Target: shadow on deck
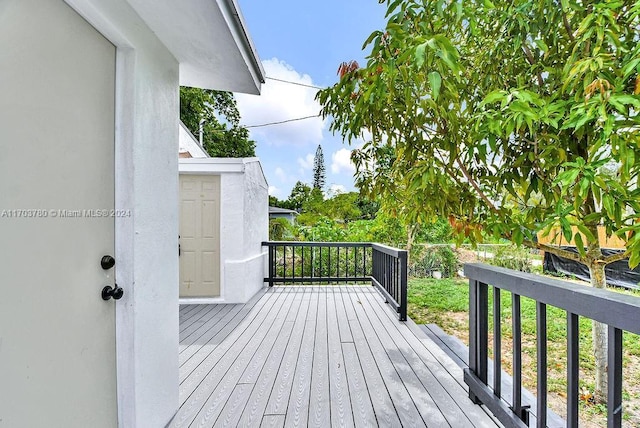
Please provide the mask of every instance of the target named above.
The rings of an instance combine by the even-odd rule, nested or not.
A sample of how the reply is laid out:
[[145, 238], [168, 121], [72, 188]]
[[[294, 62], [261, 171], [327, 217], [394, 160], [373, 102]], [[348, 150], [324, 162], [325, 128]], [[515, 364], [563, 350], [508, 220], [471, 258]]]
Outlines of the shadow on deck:
[[373, 286], [278, 286], [264, 289], [246, 305], [193, 305], [180, 307], [180, 408], [170, 427], [202, 426], [310, 426], [319, 427], [378, 426], [495, 427], [497, 423], [483, 409], [470, 401], [461, 368], [411, 321], [401, 322]]

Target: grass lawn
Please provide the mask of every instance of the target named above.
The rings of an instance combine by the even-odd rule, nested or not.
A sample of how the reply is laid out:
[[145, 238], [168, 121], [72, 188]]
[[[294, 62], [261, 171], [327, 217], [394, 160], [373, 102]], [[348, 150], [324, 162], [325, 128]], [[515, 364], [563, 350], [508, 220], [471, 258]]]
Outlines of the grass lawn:
[[[457, 337], [468, 345], [468, 281], [461, 279], [411, 279], [409, 283], [408, 302], [408, 314], [418, 324], [436, 323], [446, 332]], [[566, 415], [565, 403], [566, 393], [566, 312], [548, 305], [547, 312], [549, 405], [560, 416]], [[591, 323], [590, 319], [580, 318], [580, 386], [581, 392], [580, 425], [588, 427], [593, 426], [606, 426], [606, 406], [595, 403], [590, 398], [593, 391], [594, 361], [592, 353]], [[625, 426], [640, 426], [640, 339], [637, 335], [624, 332], [624, 339], [624, 422]], [[523, 383], [524, 387], [535, 393], [536, 383], [536, 314], [535, 301], [522, 297]], [[511, 373], [512, 354], [511, 311], [511, 298], [508, 292], [501, 292], [502, 363], [504, 370]], [[492, 315], [490, 315], [490, 346], [492, 346]], [[492, 313], [492, 294], [490, 289], [489, 296], [490, 314]]]

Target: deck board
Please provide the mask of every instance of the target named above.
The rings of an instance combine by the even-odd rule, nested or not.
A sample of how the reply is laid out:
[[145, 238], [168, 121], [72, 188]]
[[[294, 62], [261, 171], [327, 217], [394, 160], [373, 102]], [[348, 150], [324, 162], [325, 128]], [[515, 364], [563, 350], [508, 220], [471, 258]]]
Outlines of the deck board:
[[310, 306], [311, 304], [310, 297], [312, 293], [308, 290], [303, 290], [298, 296], [304, 309], [300, 311], [300, 315], [296, 320], [296, 325], [292, 336], [282, 360], [274, 382], [274, 386], [268, 399], [265, 414], [276, 415], [276, 414], [285, 415], [287, 410], [293, 379], [297, 364], [299, 355], [301, 348]]
[[170, 427], [256, 426], [337, 426], [409, 426], [496, 427], [496, 423], [483, 409], [470, 401], [459, 368], [414, 324], [400, 322], [376, 290], [369, 286], [283, 286], [266, 289], [245, 305], [183, 305], [180, 309], [181, 332], [180, 357], [180, 407]]
[[[465, 399], [468, 395], [468, 390], [463, 378], [463, 372], [436, 344], [423, 334], [415, 323], [410, 319], [405, 323], [385, 322], [385, 326], [392, 332], [393, 337], [404, 339], [415, 352], [457, 405], [454, 411], [463, 413], [477, 427], [492, 427], [496, 425], [493, 419], [486, 414], [482, 408]], [[389, 321], [395, 321], [395, 315], [389, 310], [389, 306], [385, 304], [383, 299], [376, 299], [379, 310], [375, 313]]]
[[[330, 411], [332, 426], [349, 427], [354, 426], [352, 407], [345, 368], [344, 356], [341, 344], [341, 340], [337, 310], [337, 301], [334, 290], [333, 288], [328, 290], [327, 295], [327, 334], [329, 382]], [[340, 302], [342, 299], [338, 295]]]
[[220, 318], [216, 316], [220, 311], [224, 311], [229, 305], [209, 305], [213, 307], [209, 310], [201, 317], [196, 320], [187, 327], [180, 330], [179, 335], [179, 341], [182, 342], [187, 338], [199, 330], [210, 321], [218, 319]]
[[[384, 409], [384, 413], [381, 418], [385, 425], [396, 424], [395, 420], [389, 418], [388, 414], [393, 417], [397, 416], [403, 426], [422, 427], [426, 426], [419, 413], [407, 389], [407, 385], [402, 380], [379, 339], [371, 327], [366, 316], [362, 301], [364, 297], [360, 293], [350, 292], [349, 296], [357, 317], [358, 324], [356, 328], [352, 330], [359, 354], [364, 356], [368, 369], [364, 371], [367, 384], [372, 384], [368, 391], [386, 389], [392, 403], [390, 407], [384, 394], [384, 406], [377, 407], [374, 403], [374, 409], [378, 414], [378, 409]], [[441, 424], [432, 426], [443, 426]]]
[[[263, 322], [258, 325], [250, 340], [245, 343], [236, 341], [236, 348], [229, 353], [217, 363], [209, 378], [211, 386], [215, 386], [209, 397], [194, 420], [195, 426], [204, 427], [209, 426], [216, 421], [224, 409], [227, 401], [231, 402], [230, 398], [234, 390], [234, 386], [239, 384], [242, 376], [252, 362], [261, 363], [256, 356], [259, 348], [268, 347], [277, 336], [286, 318], [287, 308], [291, 308], [292, 296], [287, 294], [273, 303], [274, 308], [267, 314]], [[206, 386], [203, 391], [208, 391], [210, 386]], [[251, 389], [246, 395], [247, 400]], [[235, 406], [239, 403], [231, 403]], [[240, 409], [244, 408], [243, 404]]]
[[285, 421], [285, 425], [289, 427], [302, 427], [307, 426], [309, 411], [309, 401], [311, 385], [312, 367], [314, 356], [314, 348], [319, 297], [320, 293], [313, 291], [310, 297], [310, 304], [307, 316], [307, 320], [293, 380], [291, 388], [291, 393], [289, 397]]
[[396, 368], [423, 419], [428, 426], [472, 427], [471, 422], [462, 414], [456, 410], [456, 404], [438, 382], [429, 369], [408, 344], [402, 334], [397, 334], [397, 330], [391, 332], [396, 334], [392, 336], [380, 319], [378, 313], [388, 308], [376, 308], [376, 302], [371, 300], [379, 298], [369, 293], [364, 293], [360, 299], [367, 310], [363, 311], [368, 317], [371, 329], [376, 333]]
[[324, 427], [331, 420], [329, 392], [329, 364], [327, 314], [327, 288], [318, 288], [318, 294], [319, 298], [318, 303], [316, 322], [315, 343], [314, 347], [310, 395], [309, 402], [309, 414], [307, 427]]

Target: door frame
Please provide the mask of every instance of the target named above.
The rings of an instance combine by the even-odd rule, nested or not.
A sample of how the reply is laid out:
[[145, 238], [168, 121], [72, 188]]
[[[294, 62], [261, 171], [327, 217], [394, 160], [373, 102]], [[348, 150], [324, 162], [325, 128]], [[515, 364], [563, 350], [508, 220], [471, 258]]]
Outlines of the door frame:
[[[115, 210], [132, 210], [134, 197], [130, 184], [133, 180], [133, 146], [135, 126], [135, 65], [136, 47], [127, 39], [118, 26], [102, 14], [90, 0], [63, 0], [67, 4], [116, 47], [115, 92], [115, 135], [114, 148]], [[135, 301], [134, 276], [133, 264], [127, 262], [133, 260], [134, 238], [134, 212], [129, 216], [115, 217], [115, 256], [116, 262], [115, 281], [126, 290], [123, 298], [115, 305], [116, 369], [118, 426], [136, 426], [135, 392], [134, 333], [130, 320]]]

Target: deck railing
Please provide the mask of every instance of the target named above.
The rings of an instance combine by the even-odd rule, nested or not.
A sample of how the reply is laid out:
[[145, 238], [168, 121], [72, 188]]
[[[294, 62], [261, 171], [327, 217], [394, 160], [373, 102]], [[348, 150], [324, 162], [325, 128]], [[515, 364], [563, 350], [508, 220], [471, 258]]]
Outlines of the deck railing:
[[372, 243], [333, 242], [269, 241], [261, 243], [268, 248], [268, 273], [264, 280], [271, 286], [277, 283], [286, 285], [302, 283], [327, 284], [348, 284], [370, 282], [380, 290], [389, 304], [393, 306], [397, 312], [400, 320], [406, 320], [407, 306], [407, 251]]
[[[467, 264], [464, 269], [470, 285], [470, 303], [469, 368], [465, 369], [464, 378], [470, 389], [470, 397], [474, 402], [485, 404], [505, 426], [516, 427], [528, 426], [530, 417], [535, 418], [537, 427], [547, 427], [547, 328], [546, 321], [547, 305], [563, 309], [567, 314], [567, 392], [566, 397], [567, 427], [578, 427], [579, 381], [579, 317], [585, 317], [608, 325], [608, 371], [607, 412], [608, 427], [620, 427], [622, 420], [622, 331], [640, 334], [640, 298], [615, 292], [480, 264]], [[537, 391], [536, 403], [522, 403], [522, 342], [521, 297], [531, 298], [536, 301]], [[501, 391], [501, 357], [502, 353], [500, 295], [501, 290], [511, 293], [512, 309], [512, 332], [513, 374], [512, 391]], [[492, 385], [489, 385], [489, 316], [492, 312], [493, 340]], [[489, 308], [489, 293], [490, 287], [493, 299], [491, 312]], [[508, 404], [503, 400], [510, 395]]]

